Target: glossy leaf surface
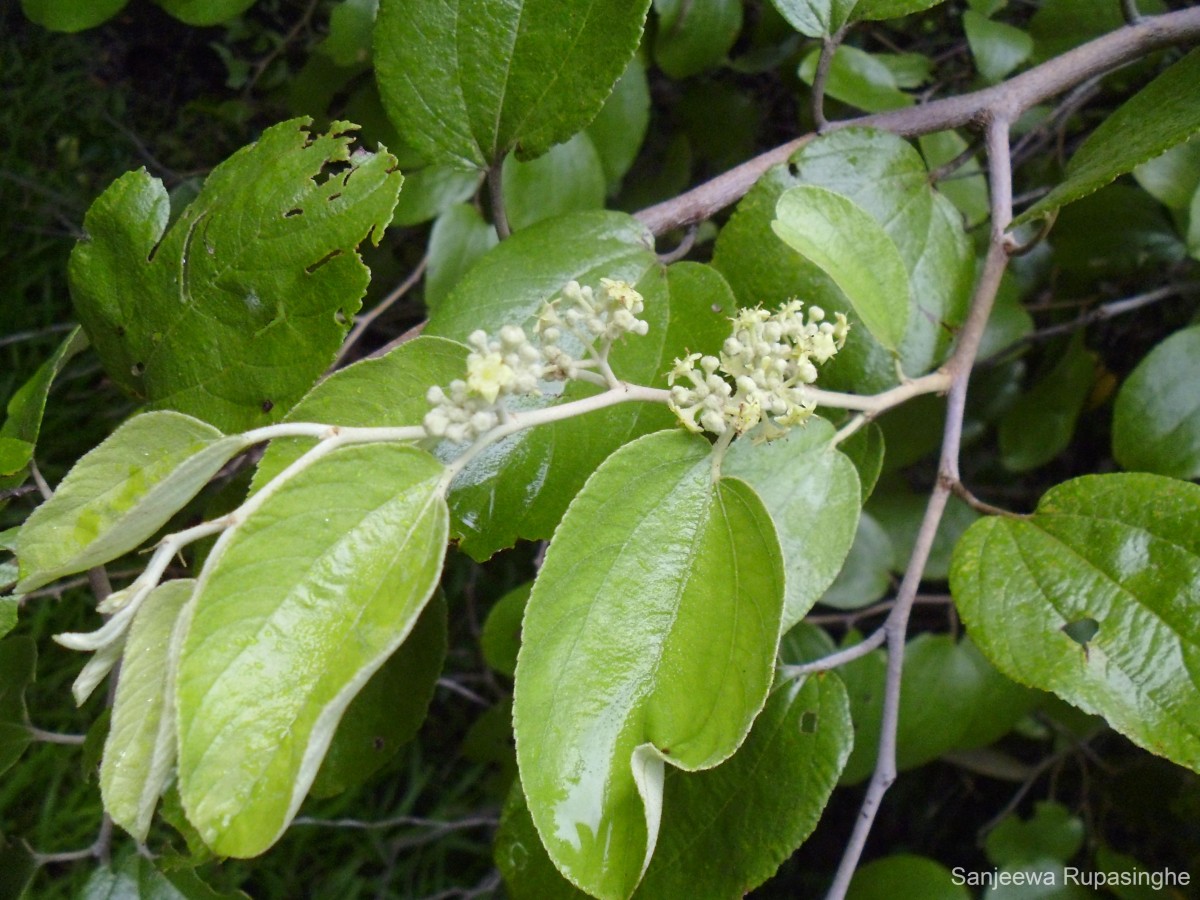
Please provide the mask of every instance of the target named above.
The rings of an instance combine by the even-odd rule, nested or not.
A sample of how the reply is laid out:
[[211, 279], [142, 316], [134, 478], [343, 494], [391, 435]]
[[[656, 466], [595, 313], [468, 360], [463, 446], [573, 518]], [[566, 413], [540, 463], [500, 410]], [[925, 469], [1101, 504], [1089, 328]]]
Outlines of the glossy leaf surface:
[[358, 691], [406, 638], [439, 579], [446, 541], [448, 517], [439, 484], [443, 468], [427, 454], [407, 446], [376, 444], [339, 448], [277, 487], [243, 523], [225, 532], [209, 556], [199, 579], [182, 648], [177, 686], [179, 734], [179, 788], [185, 810], [207, 844], [221, 855], [253, 856], [268, 848], [285, 828], [308, 791], [341, 716]]
[[119, 177], [93, 204], [83, 222], [88, 237], [73, 250], [68, 274], [77, 313], [107, 371], [120, 386], [151, 405], [187, 412], [230, 432], [276, 421], [329, 366], [365, 291], [370, 276], [354, 249], [369, 236], [377, 243], [392, 214], [402, 179], [389, 153], [351, 152], [346, 123], [334, 123], [331, 133], [312, 136], [301, 118], [268, 128], [256, 143], [240, 150], [210, 173], [199, 195], [168, 228], [169, 202], [165, 186], [142, 170]]
[[778, 200], [773, 228], [785, 242], [821, 268], [839, 287], [872, 335], [887, 349], [895, 351], [904, 335], [909, 315], [910, 296], [907, 272], [896, 246], [872, 216], [845, 197], [827, 189], [811, 185], [802, 185], [788, 190]]
[[51, 498], [29, 516], [18, 535], [17, 552], [21, 574], [20, 591], [30, 591], [53, 580], [106, 562], [132, 550], [154, 534], [231, 459], [246, 446], [239, 436], [226, 436], [202, 421], [175, 412], [159, 411], [135, 416], [84, 457], [68, 473]]
[[1200, 326], [1194, 326], [1175, 333], [1153, 349], [1126, 380], [1117, 396], [1113, 422], [1113, 450], [1116, 458], [1124, 468], [1188, 479], [1200, 477], [1200, 393], [1196, 390], [1200, 381]]
[[1195, 690], [1200, 674], [1200, 626], [1194, 612], [1200, 597], [1200, 537], [1194, 524], [1200, 507], [1200, 486], [1153, 475], [1118, 474], [1080, 477], [1049, 490], [1030, 518], [989, 517], [971, 527], [956, 547], [950, 583], [959, 610], [977, 645], [1002, 672], [1019, 682], [1053, 692], [1087, 712], [1103, 716], [1111, 726], [1144, 748], [1195, 770], [1200, 769], [1200, 717], [1196, 713]]
[[774, 528], [757, 495], [738, 479], [712, 480], [709, 443], [698, 436], [670, 430], [649, 435], [622, 448], [604, 463], [572, 504], [554, 538], [528, 604], [524, 622], [523, 647], [516, 673], [514, 720], [522, 782], [534, 820], [552, 858], [569, 879], [599, 897], [629, 897], [652, 858], [662, 812], [663, 762], [688, 770], [708, 768], [724, 761], [742, 742], [769, 691], [783, 605], [784, 575]]
[[180, 612], [194, 592], [195, 580], [186, 579], [166, 582], [154, 590], [138, 610], [127, 638], [100, 773], [100, 784], [104, 807], [115, 823], [144, 844], [156, 805], [172, 774], [176, 756], [173, 637]]
[[722, 474], [742, 479], [756, 490], [773, 519], [783, 554], [787, 585], [782, 628], [786, 632], [808, 612], [837, 576], [854, 540], [861, 506], [860, 482], [854, 464], [832, 444], [835, 428], [823, 419], [813, 418], [803, 427], [793, 428], [786, 437], [757, 445], [746, 439], [733, 442], [722, 464]]
[[1200, 49], [1196, 49], [1174, 64], [1104, 120], [1079, 148], [1068, 163], [1066, 177], [1052, 192], [1018, 217], [1013, 224], [1019, 224], [1075, 201], [1093, 192], [1200, 131], [1200, 104], [1195, 102], [1194, 86], [1200, 81]]
[[375, 62], [382, 98], [396, 128], [429, 162], [453, 164], [461, 168], [488, 168], [514, 148], [522, 159], [538, 156], [583, 128], [595, 116], [636, 50], [649, 0], [500, 0], [435, 2], [431, 0], [382, 0], [375, 31]]

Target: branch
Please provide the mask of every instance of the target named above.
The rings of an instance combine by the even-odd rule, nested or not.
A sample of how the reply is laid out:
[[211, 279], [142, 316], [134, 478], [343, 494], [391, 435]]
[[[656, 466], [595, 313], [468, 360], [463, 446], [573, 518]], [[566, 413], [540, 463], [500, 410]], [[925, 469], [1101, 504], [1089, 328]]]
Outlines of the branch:
[[833, 58], [848, 29], [848, 24], [843, 26], [832, 35], [826, 35], [823, 40], [821, 51], [815, 70], [811, 90], [811, 113], [818, 132], [823, 131], [828, 124], [824, 112], [824, 103], [825, 89]]
[[359, 317], [340, 348], [331, 368], [337, 368], [350, 350], [377, 318], [389, 309], [409, 291], [422, 278], [428, 263], [428, 254], [426, 254], [406, 279], [395, 288], [367, 313]]
[[[1200, 38], [1200, 6], [1140, 20], [1080, 46], [997, 85], [979, 91], [935, 101], [922, 105], [828, 124], [826, 132], [848, 127], [871, 127], [910, 137], [971, 125], [979, 125], [999, 114], [1011, 122], [1026, 110], [1093, 77], [1139, 59], [1149, 52]], [[815, 136], [808, 134], [770, 150], [679, 196], [636, 213], [635, 217], [656, 234], [706, 219], [740, 199], [768, 169], [787, 160]]]

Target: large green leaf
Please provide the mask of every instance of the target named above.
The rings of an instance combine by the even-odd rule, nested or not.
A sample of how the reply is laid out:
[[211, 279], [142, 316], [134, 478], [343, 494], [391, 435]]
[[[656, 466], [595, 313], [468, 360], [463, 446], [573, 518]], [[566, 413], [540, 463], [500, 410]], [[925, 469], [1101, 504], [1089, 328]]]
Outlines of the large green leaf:
[[651, 860], [661, 818], [664, 762], [690, 771], [722, 763], [742, 742], [769, 691], [783, 605], [784, 581], [781, 555], [770, 517], [755, 493], [740, 480], [712, 478], [710, 446], [703, 438], [676, 430], [646, 436], [617, 451], [589, 480], [558, 527], [527, 607], [515, 687], [514, 720], [522, 784], [541, 837], [557, 866], [574, 882], [600, 898], [630, 897]]
[[447, 608], [444, 596], [439, 590], [428, 603], [402, 645], [367, 682], [348, 707], [339, 724], [310, 792], [315, 797], [331, 796], [363, 783], [394, 756], [404, 744], [413, 738], [424, 721], [445, 659], [447, 640]]
[[17, 553], [22, 578], [18, 589], [24, 593], [57, 578], [107, 562], [131, 550], [153, 535], [231, 459], [247, 445], [239, 436], [226, 436], [202, 421], [169, 410], [136, 415], [85, 456], [69, 472], [50, 499], [31, 514], [18, 534]]
[[269, 847], [288, 824], [306, 794], [344, 710], [362, 686], [406, 638], [439, 579], [449, 522], [440, 484], [444, 468], [427, 454], [409, 446], [373, 444], [339, 449], [300, 472], [272, 492], [244, 522], [224, 533], [207, 559], [190, 606], [178, 671], [179, 788], [185, 811], [207, 844], [220, 855], [254, 856]]
[[606, 189], [605, 173], [599, 156], [587, 133], [579, 133], [566, 142], [555, 146], [539, 158], [523, 161], [511, 156], [505, 159], [502, 169], [502, 186], [508, 222], [513, 230], [521, 229], [538, 221], [571, 212], [603, 208]]
[[54, 31], [75, 32], [90, 28], [100, 24], [113, 16], [125, 6], [128, 0], [21, 0], [22, 10], [29, 19], [37, 24]]
[[[716, 352], [728, 333], [734, 301], [724, 280], [711, 267], [682, 262], [663, 270], [648, 247], [649, 234], [628, 215], [597, 211], [545, 221], [515, 234], [482, 258], [432, 316], [426, 332], [463, 340], [478, 327], [495, 334], [505, 323], [523, 324], [529, 334], [543, 303], [557, 295], [571, 278], [594, 286], [602, 276], [635, 282], [647, 301], [644, 316], [651, 329], [645, 337], [630, 337], [614, 348], [611, 359], [616, 375], [634, 383], [662, 386], [673, 359], [688, 351]], [[625, 404], [516, 434], [482, 453], [456, 480], [449, 500], [464, 551], [482, 560], [520, 539], [548, 538], [574, 495], [603, 459], [632, 437], [671, 425], [676, 420], [663, 406]], [[586, 383], [573, 383], [555, 396], [555, 385], [546, 385], [547, 394], [535, 402], [545, 405], [583, 398], [599, 391]]]
[[116, 823], [144, 844], [155, 807], [173, 772], [176, 755], [174, 682], [173, 635], [182, 609], [192, 595], [196, 583], [189, 579], [165, 582], [152, 592], [137, 612], [127, 638], [100, 773], [100, 786], [105, 809]]
[[899, 355], [907, 375], [926, 372], [941, 362], [952, 335], [964, 317], [974, 276], [974, 257], [956, 208], [928, 185], [928, 172], [915, 148], [893, 135], [861, 129], [845, 129], [813, 141], [795, 155], [790, 165], [772, 168], [748, 193], [716, 241], [713, 264], [725, 275], [741, 304], [773, 306], [793, 296], [848, 315], [855, 327], [844, 349], [822, 369], [821, 386], [865, 392], [883, 389], [897, 383], [893, 356], [871, 336], [832, 279], [799, 253], [780, 245], [771, 228], [778, 199], [788, 189], [800, 184], [813, 184], [844, 195], [871, 214], [895, 244], [908, 272], [913, 304]]
[[6, 406], [7, 415], [0, 429], [0, 443], [19, 442], [20, 452], [15, 455], [4, 454], [0, 462], [0, 490], [13, 487], [24, 481], [26, 468], [33, 456], [39, 435], [49, 390], [54, 380], [69, 360], [87, 347], [87, 337], [76, 327], [51, 356], [38, 369], [32, 377], [13, 393]]
[[845, 196], [815, 185], [801, 185], [788, 190], [778, 200], [773, 230], [791, 247], [820, 267], [841, 290], [873, 336], [887, 349], [896, 351], [904, 335], [909, 315], [910, 295], [907, 270], [895, 244], [875, 219]]
[[1200, 80], [1200, 49], [1195, 49], [1163, 73], [1104, 120], [1080, 147], [1068, 163], [1065, 180], [1046, 196], [1015, 219], [1015, 225], [1052, 211], [1088, 195], [1200, 131], [1200, 103], [1196, 100], [1194, 87]]
[[33, 738], [29, 728], [25, 697], [25, 690], [35, 677], [37, 656], [36, 645], [31, 638], [23, 636], [10, 636], [0, 642], [0, 774], [10, 768], [20, 757]]
[[[771, 876], [779, 866], [812, 832], [834, 786], [849, 749], [852, 736], [845, 690], [837, 676], [829, 675], [776, 687], [739, 751], [723, 765], [700, 773], [666, 772], [663, 826], [654, 857], [634, 897], [655, 900], [685, 896], [718, 900], [741, 896]], [[518, 785], [503, 812], [494, 854], [512, 900], [554, 900], [587, 896], [568, 883], [549, 859], [534, 826]]]
[[254, 4], [257, 0], [155, 0], [158, 4], [168, 11], [171, 15], [190, 25], [197, 26], [209, 26], [219, 24], [243, 13]]
[[[880, 57], [847, 44], [837, 48], [829, 66], [825, 88], [825, 95], [868, 112], [879, 112], [914, 105], [914, 98], [900, 90], [895, 73]], [[798, 73], [805, 84], [813, 84], [822, 48], [813, 48], [801, 63]]]
[[375, 30], [375, 60], [381, 95], [398, 132], [430, 162], [487, 169], [514, 148], [522, 159], [535, 157], [581, 130], [596, 114], [636, 50], [649, 0], [382, 0]]
[[391, 216], [402, 179], [390, 154], [351, 151], [347, 124], [335, 122], [328, 134], [310, 135], [305, 118], [267, 128], [258, 142], [239, 151], [210, 173], [200, 193], [168, 230], [169, 201], [165, 187], [142, 170], [119, 177], [93, 204], [84, 220], [87, 236], [72, 252], [68, 275], [78, 316], [113, 380], [149, 404], [190, 413], [230, 432], [276, 421], [329, 366], [370, 279], [354, 248], [369, 235], [377, 244]]
[[603, 167], [609, 193], [615, 193], [625, 175], [634, 163], [647, 132], [650, 114], [650, 96], [644, 61], [635, 54], [599, 112], [585, 130], [597, 151]]
[[1175, 333], [1153, 349], [1128, 378], [1117, 395], [1113, 421], [1113, 453], [1125, 469], [1140, 470], [1186, 479], [1200, 478], [1200, 393], [1196, 388], [1200, 381], [1200, 326], [1194, 326]]
[[934, 860], [907, 854], [897, 854], [875, 860], [859, 869], [854, 875], [847, 893], [848, 900], [969, 900], [971, 893], [964, 887], [962, 879]]
[[[314, 387], [292, 410], [284, 420], [294, 422], [313, 422], [351, 427], [398, 427], [419, 425], [430, 407], [425, 394], [433, 384], [444, 384], [463, 375], [468, 350], [464, 346], [444, 339], [421, 336], [403, 344], [381, 357], [359, 361], [335, 373]], [[317, 443], [314, 438], [281, 438], [271, 442], [259, 463], [252, 484], [252, 491], [259, 490]]]
[[679, 79], [698, 74], [722, 63], [737, 39], [742, 27], [743, 11], [741, 0], [654, 0], [653, 4], [658, 20], [654, 43], [654, 57], [660, 68], [672, 78]]
[[1081, 477], [1052, 488], [1029, 518], [992, 517], [973, 524], [956, 547], [950, 583], [958, 608], [977, 645], [1002, 672], [1019, 682], [1048, 690], [1086, 711], [1103, 716], [1113, 727], [1146, 749], [1200, 771], [1200, 706], [1195, 699], [1200, 677], [1200, 622], [1194, 613], [1200, 598], [1200, 486], [1154, 475], [1114, 474]]
[[992, 20], [973, 10], [963, 12], [963, 24], [976, 68], [987, 82], [999, 82], [1030, 56], [1033, 50], [1034, 42], [1027, 32], [1006, 23]]
[[844, 25], [859, 0], [772, 0], [773, 4], [792, 27], [806, 36], [815, 38], [832, 35]]
[[453, 289], [461, 278], [480, 257], [498, 243], [498, 236], [494, 227], [484, 219], [477, 207], [470, 203], [461, 203], [446, 209], [435, 221], [430, 232], [427, 254], [428, 264], [424, 281], [424, 302], [430, 311], [434, 310]]
[[855, 465], [833, 445], [834, 427], [825, 420], [814, 418], [801, 428], [795, 428], [785, 437], [762, 445], [741, 439], [731, 445], [722, 465], [722, 473], [742, 479], [757, 491], [775, 524], [783, 554], [787, 582], [785, 608], [782, 627], [785, 632], [802, 619], [838, 575], [854, 540], [861, 507], [861, 487]]

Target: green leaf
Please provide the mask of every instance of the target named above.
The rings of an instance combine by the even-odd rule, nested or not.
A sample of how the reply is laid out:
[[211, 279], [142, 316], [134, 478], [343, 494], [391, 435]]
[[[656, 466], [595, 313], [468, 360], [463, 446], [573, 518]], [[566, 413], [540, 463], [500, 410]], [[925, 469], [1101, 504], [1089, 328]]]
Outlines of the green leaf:
[[784, 589], [782, 562], [770, 517], [746, 483], [725, 477], [713, 484], [709, 442], [676, 430], [649, 435], [622, 448], [605, 462], [575, 499], [555, 534], [525, 613], [524, 646], [516, 671], [514, 718], [521, 778], [535, 823], [552, 858], [571, 880], [600, 898], [630, 896], [653, 855], [662, 808], [663, 762], [688, 770], [711, 768], [738, 748], [767, 697], [778, 641]]
[[[729, 332], [728, 318], [736, 305], [723, 279], [711, 267], [682, 262], [663, 270], [646, 243], [650, 239], [643, 227], [624, 214], [595, 211], [543, 222], [516, 233], [484, 256], [433, 314], [425, 332], [463, 340], [478, 327], [495, 334], [506, 323], [522, 324], [528, 333], [543, 304], [557, 295], [569, 280], [595, 285], [602, 276], [634, 282], [645, 298], [649, 335], [628, 338], [614, 348], [610, 359], [617, 375], [629, 382], [666, 387], [665, 374], [674, 358], [688, 351], [716, 352]], [[456, 532], [462, 536], [461, 549], [480, 561], [520, 539], [548, 538], [571, 499], [603, 459], [632, 437], [672, 425], [676, 420], [665, 408], [648, 404], [625, 404], [516, 434], [479, 455], [455, 481], [449, 498]], [[546, 405], [580, 399], [598, 392], [595, 386], [574, 382], [558, 395], [549, 394], [532, 403]]]
[[[1187, 249], [1176, 227], [1159, 203], [1137, 186], [1118, 183], [1109, 185], [1060, 210], [1050, 239], [1056, 266], [1079, 283], [1091, 285], [1098, 280], [1160, 271], [1183, 260], [1187, 254]], [[1096, 222], [1105, 222], [1105, 228], [1096, 228]]]
[[35, 643], [31, 638], [23, 636], [11, 636], [0, 641], [0, 773], [9, 769], [19, 758], [32, 740], [32, 735], [29, 730], [25, 696], [25, 690], [35, 677], [37, 656]]
[[826, 421], [815, 417], [802, 428], [794, 428], [786, 437], [757, 445], [746, 439], [732, 443], [721, 466], [723, 474], [744, 480], [759, 494], [775, 525], [783, 555], [787, 583], [782, 628], [787, 631], [806, 614], [834, 580], [841, 569], [855, 537], [862, 500], [860, 484], [854, 464], [833, 445], [834, 427]]
[[[1029, 31], [1035, 41], [1035, 62], [1042, 62], [1060, 55], [1077, 46], [1123, 27], [1126, 23], [1120, 3], [1097, 3], [1093, 0], [1042, 0], [1029, 23]], [[1144, 17], [1169, 11], [1163, 0], [1137, 0], [1137, 7]]]
[[[928, 502], [928, 496], [905, 490], [881, 490], [872, 498], [867, 511], [879, 524], [887, 535], [892, 549], [891, 570], [902, 575], [908, 565]], [[948, 577], [954, 545], [969, 526], [979, 518], [979, 514], [957, 497], [951, 496], [948, 501], [933, 542], [922, 576], [928, 580], [944, 580]]]
[[875, 488], [882, 469], [885, 453], [885, 443], [882, 430], [875, 422], [870, 422], [839, 445], [839, 450], [852, 461], [857, 471], [862, 495], [862, 502], [866, 502]]
[[448, 208], [436, 220], [431, 230], [427, 253], [428, 263], [424, 284], [424, 299], [427, 307], [432, 313], [479, 258], [498, 243], [498, 237], [493, 226], [485, 221], [475, 204], [463, 203]]
[[51, 30], [65, 32], [76, 32], [96, 26], [116, 15], [126, 4], [129, 0], [21, 0], [22, 11], [32, 22]]
[[[831, 279], [800, 253], [781, 248], [771, 229], [779, 196], [797, 184], [814, 184], [843, 195], [872, 215], [896, 245], [908, 271], [913, 306], [900, 350], [901, 365], [909, 376], [928, 371], [940, 362], [965, 313], [974, 278], [974, 256], [959, 215], [950, 202], [929, 187], [926, 167], [914, 148], [896, 136], [862, 129], [845, 129], [809, 142], [788, 165], [772, 168], [743, 199], [717, 239], [712, 263], [728, 280], [741, 304], [773, 306], [793, 297], [847, 314], [854, 326], [862, 322]], [[894, 357], [864, 328], [854, 328], [845, 348], [822, 370], [822, 386], [866, 393], [896, 385]]]
[[2, 596], [0, 600], [0, 639], [11, 632], [17, 625], [20, 606], [19, 598], [14, 596]]
[[888, 535], [868, 512], [860, 515], [856, 532], [851, 548], [835, 580], [820, 598], [821, 604], [844, 610], [863, 608], [880, 599], [891, 587], [890, 569], [894, 566], [895, 553]]
[[240, 15], [252, 6], [256, 0], [154, 0], [174, 17], [190, 25], [197, 26], [210, 26], [219, 24]]
[[7, 416], [0, 430], [0, 490], [19, 485], [24, 479], [24, 469], [33, 456], [39, 436], [47, 399], [52, 383], [69, 360], [88, 346], [87, 337], [76, 327], [50, 357], [42, 364], [31, 378], [15, 391], [7, 403]]
[[897, 18], [926, 10], [942, 3], [945, 0], [858, 0], [854, 10], [853, 19], [858, 20], [881, 20]]
[[599, 157], [587, 134], [579, 133], [566, 142], [555, 146], [540, 157], [523, 162], [512, 155], [505, 159], [502, 170], [502, 187], [508, 221], [514, 231], [541, 220], [568, 213], [603, 208], [606, 189], [604, 170]]
[[[1035, 513], [1027, 518], [991, 517], [975, 523], [958, 543], [951, 572], [951, 587], [957, 606], [977, 645], [999, 670], [1018, 682], [1051, 691], [1085, 711], [1103, 716], [1111, 726], [1144, 748], [1195, 770], [1200, 770], [1200, 722], [1194, 688], [1200, 676], [1200, 626], [1193, 610], [1200, 593], [1200, 535], [1195, 526], [1200, 486], [1153, 475], [1113, 474], [1081, 477], [1056, 486], [1043, 497]], [[1096, 627], [1094, 637], [1082, 643], [1065, 629], [1082, 624]]]
[[404, 169], [405, 179], [392, 221], [392, 226], [408, 226], [420, 224], [435, 218], [454, 205], [468, 200], [477, 192], [481, 178], [477, 172], [467, 172], [444, 165], [424, 165], [418, 168]]
[[274, 490], [246, 520], [225, 532], [207, 559], [189, 610], [178, 671], [179, 785], [184, 808], [207, 844], [220, 855], [247, 857], [263, 852], [282, 833], [306, 794], [343, 712], [362, 686], [405, 640], [439, 579], [449, 522], [440, 484], [444, 468], [427, 454], [408, 446], [373, 444], [342, 448], [314, 463]]
[[[896, 76], [886, 63], [869, 53], [848, 45], [837, 47], [830, 65], [825, 89], [828, 96], [868, 112], [878, 112], [910, 106], [914, 103], [913, 98], [899, 89]], [[798, 75], [807, 84], [812, 86], [821, 50], [815, 47], [801, 63]]]
[[62, 481], [51, 498], [29, 515], [18, 536], [17, 552], [22, 579], [17, 588], [25, 593], [67, 574], [72, 574], [109, 561], [133, 549], [154, 534], [234, 456], [247, 446], [240, 436], [225, 436], [208, 424], [176, 412], [159, 411], [135, 416], [80, 460]]
[[634, 163], [647, 132], [650, 113], [650, 93], [644, 64], [640, 56], [634, 55], [599, 112], [585, 130], [599, 156], [605, 175], [608, 194], [614, 194], [619, 189], [621, 181]]
[[105, 744], [100, 773], [100, 787], [105, 809], [115, 823], [144, 844], [156, 805], [174, 770], [176, 747], [174, 696], [174, 652], [178, 651], [178, 638], [172, 639], [181, 610], [194, 593], [195, 581], [188, 579], [165, 582], [153, 591], [137, 612], [127, 638], [113, 708], [110, 730]]
[[908, 274], [896, 246], [872, 216], [844, 196], [814, 185], [802, 185], [788, 190], [779, 199], [773, 229], [786, 243], [816, 264], [837, 284], [873, 336], [887, 349], [896, 351], [905, 333], [910, 301]]
[[654, 44], [654, 57], [660, 68], [673, 79], [680, 79], [694, 75], [722, 64], [742, 29], [743, 13], [741, 0], [654, 0], [653, 4], [658, 20]]
[[[351, 427], [398, 427], [419, 425], [430, 407], [426, 397], [429, 386], [447, 383], [465, 372], [467, 349], [460, 344], [423, 335], [405, 343], [379, 358], [362, 360], [340, 370], [314, 387], [289, 413], [285, 421], [314, 422]], [[259, 463], [252, 484], [251, 492], [255, 493], [316, 444], [314, 438], [282, 438], [271, 442]]]
[[581, 130], [594, 118], [636, 50], [650, 0], [527, 0], [474, 2], [426, 0], [382, 0], [375, 30], [375, 61], [381, 96], [399, 133], [430, 162], [486, 169], [513, 149], [524, 159], [535, 157]]
[[425, 720], [445, 658], [447, 641], [447, 609], [444, 595], [439, 591], [434, 594], [401, 646], [366, 683], [350, 703], [341, 719], [309, 794], [316, 797], [332, 796], [364, 783], [414, 737]]
[[17, 900], [23, 897], [39, 867], [32, 853], [24, 843], [9, 843], [0, 834], [0, 896]]
[[494, 670], [510, 677], [514, 675], [521, 638], [521, 625], [524, 611], [534, 583], [528, 582], [509, 591], [496, 601], [486, 619], [480, 637], [480, 644], [485, 662]]
[[1158, 156], [1136, 167], [1133, 174], [1140, 186], [1163, 204], [1173, 209], [1187, 209], [1200, 185], [1200, 140], [1190, 140], [1175, 146]]
[[1054, 802], [1041, 802], [1036, 804], [1033, 817], [1023, 821], [1014, 815], [1004, 819], [987, 835], [984, 845], [989, 860], [997, 866], [1021, 865], [1035, 863], [1046, 858], [1066, 863], [1082, 848], [1085, 835], [1084, 823], [1080, 818], [1073, 816], [1064, 805]]
[[970, 900], [971, 895], [953, 873], [934, 860], [907, 854], [896, 854], [875, 860], [857, 870], [847, 891], [847, 900]]
[[189, 869], [162, 872], [149, 860], [136, 854], [126, 858], [116, 870], [104, 866], [96, 870], [85, 885], [80, 900], [226, 900], [249, 900], [241, 891], [231, 894], [219, 893], [204, 883]]
[[328, 37], [319, 45], [319, 51], [328, 56], [339, 66], [355, 66], [369, 63], [371, 59], [371, 38], [378, 7], [378, 0], [341, 0], [330, 13]]
[[849, 753], [853, 738], [846, 689], [836, 675], [827, 674], [776, 687], [739, 751], [723, 765], [700, 773], [670, 772], [666, 778], [663, 821], [655, 855], [635, 898], [689, 897], [718, 899], [741, 896], [768, 879], [815, 829]]
[[1195, 389], [1200, 380], [1200, 326], [1192, 326], [1175, 333], [1155, 347], [1129, 376], [1117, 394], [1113, 422], [1113, 454], [1125, 469], [1147, 471], [1183, 479], [1200, 478], [1200, 397]]
[[1067, 447], [1074, 435], [1076, 423], [1095, 379], [1096, 355], [1084, 347], [1081, 337], [1076, 337], [1045, 377], [1010, 408], [1001, 420], [999, 434], [1002, 464], [1010, 471], [1022, 472], [1037, 468], [1051, 461]]
[[976, 67], [985, 80], [992, 83], [1001, 81], [1032, 55], [1034, 42], [1027, 32], [1002, 22], [993, 21], [973, 10], [963, 12], [963, 25]]
[[1065, 180], [1045, 197], [1014, 220], [1014, 226], [1029, 221], [1088, 195], [1200, 131], [1200, 103], [1195, 102], [1193, 87], [1200, 79], [1200, 49], [1195, 49], [1164, 72], [1104, 120], [1079, 148], [1068, 163]]
[[793, 28], [806, 36], [814, 38], [832, 35], [846, 23], [859, 0], [771, 0], [774, 6]]
[[198, 416], [230, 432], [276, 421], [329, 366], [365, 291], [370, 274], [354, 250], [369, 235], [377, 244], [390, 219], [402, 179], [389, 153], [351, 152], [347, 123], [334, 123], [328, 135], [309, 135], [306, 118], [271, 126], [256, 143], [240, 150], [211, 172], [197, 198], [168, 229], [168, 197], [162, 184], [143, 170], [126, 174], [113, 183], [91, 207], [83, 223], [88, 236], [73, 250], [68, 271], [76, 311], [108, 372], [118, 384], [155, 407], [167, 407]]
[[[975, 226], [987, 219], [990, 212], [986, 179], [978, 159], [971, 158], [954, 171], [951, 175], [937, 182], [936, 186], [939, 192], [950, 200], [963, 215], [968, 226]], [[970, 145], [957, 131], [942, 131], [920, 136], [919, 141], [920, 149], [931, 171], [958, 158]]]

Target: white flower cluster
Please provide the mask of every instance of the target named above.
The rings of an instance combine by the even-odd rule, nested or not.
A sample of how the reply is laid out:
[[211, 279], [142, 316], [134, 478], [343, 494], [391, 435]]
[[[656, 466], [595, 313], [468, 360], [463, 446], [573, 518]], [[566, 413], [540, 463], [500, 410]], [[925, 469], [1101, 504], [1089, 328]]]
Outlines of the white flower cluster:
[[819, 306], [808, 307], [807, 318], [802, 314], [803, 302], [792, 300], [773, 313], [759, 308], [741, 310], [733, 320], [733, 332], [724, 344], [719, 358], [696, 353], [677, 360], [668, 380], [671, 387], [669, 405], [688, 429], [695, 432], [706, 430], [720, 436], [730, 429], [739, 435], [763, 423], [762, 437], [769, 440], [782, 435], [792, 426], [800, 424], [812, 414], [817, 404], [807, 397], [803, 387], [816, 381], [819, 367], [833, 357], [844, 344], [849, 328], [845, 315], [837, 312], [834, 322], [825, 321], [825, 313]]
[[[598, 366], [607, 367], [607, 354], [613, 343], [627, 333], [646, 335], [649, 325], [637, 317], [644, 309], [644, 298], [627, 282], [603, 278], [598, 293], [571, 280], [559, 296], [544, 306], [534, 327], [539, 343], [534, 344], [519, 325], [504, 325], [495, 339], [480, 329], [468, 336], [467, 378], [453, 380], [447, 388], [431, 387], [426, 396], [434, 408], [422, 420], [428, 435], [458, 443], [474, 440], [507, 419], [506, 399], [511, 396], [539, 394], [541, 380], [563, 380], [578, 377], [581, 371]], [[558, 345], [564, 330], [576, 336], [591, 359], [578, 359]]]

